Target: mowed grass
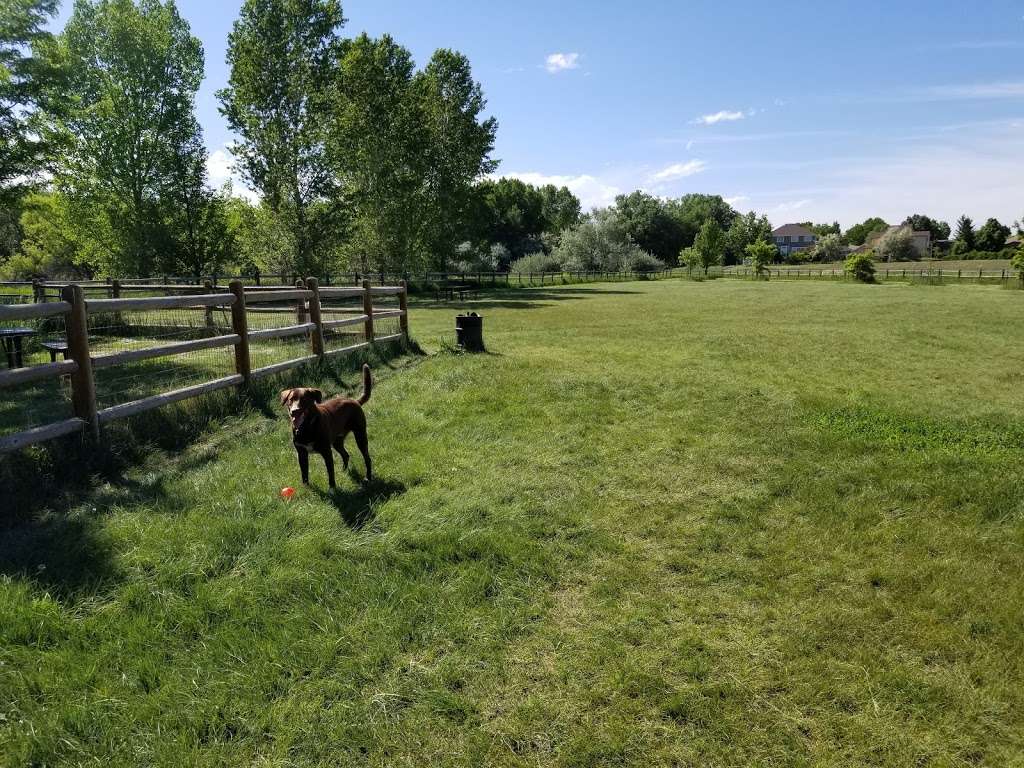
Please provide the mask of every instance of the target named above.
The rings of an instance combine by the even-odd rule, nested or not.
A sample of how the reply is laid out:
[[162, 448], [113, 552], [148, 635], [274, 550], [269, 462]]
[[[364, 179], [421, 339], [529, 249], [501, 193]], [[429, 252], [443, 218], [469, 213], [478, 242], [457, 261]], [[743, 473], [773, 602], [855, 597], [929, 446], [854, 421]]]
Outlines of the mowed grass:
[[[523, 290], [470, 303], [484, 315], [489, 355], [447, 353], [456, 306], [416, 308], [412, 332], [431, 353], [382, 364], [368, 411], [377, 482], [365, 487], [343, 473], [338, 491], [328, 493], [321, 461], [311, 460], [313, 485], [285, 503], [277, 490], [300, 483], [285, 423], [267, 398], [208, 429], [197, 445], [161, 455], [123, 477], [99, 478], [89, 497], [2, 532], [0, 559], [0, 761], [8, 765], [102, 764], [107, 765], [1020, 765], [1024, 759], [1024, 316], [1021, 293], [996, 288], [721, 281], [669, 281]], [[323, 375], [285, 384], [318, 383], [331, 392], [357, 389], [357, 374]], [[34, 479], [42, 495], [59, 467], [43, 467]]]

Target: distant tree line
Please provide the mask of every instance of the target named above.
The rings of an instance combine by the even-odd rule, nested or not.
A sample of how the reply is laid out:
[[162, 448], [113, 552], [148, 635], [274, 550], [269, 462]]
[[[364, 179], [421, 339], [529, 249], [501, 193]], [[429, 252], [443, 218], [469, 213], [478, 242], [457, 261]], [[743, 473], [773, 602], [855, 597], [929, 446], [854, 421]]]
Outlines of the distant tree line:
[[734, 264], [742, 262], [750, 245], [757, 242], [770, 244], [771, 226], [766, 217], [750, 212], [742, 215], [718, 195], [692, 193], [673, 199], [658, 198], [640, 190], [616, 197], [613, 205], [592, 211], [583, 216], [577, 225], [542, 243], [541, 247], [511, 263], [513, 271], [528, 272], [562, 270], [620, 270], [651, 271], [682, 264], [696, 265], [704, 269], [716, 264]]

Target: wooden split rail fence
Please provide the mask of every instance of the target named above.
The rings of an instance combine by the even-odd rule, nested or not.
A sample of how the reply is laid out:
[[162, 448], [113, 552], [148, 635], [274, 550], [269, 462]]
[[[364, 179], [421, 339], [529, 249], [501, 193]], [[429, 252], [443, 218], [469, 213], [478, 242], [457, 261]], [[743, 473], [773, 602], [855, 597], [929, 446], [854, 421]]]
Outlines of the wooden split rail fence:
[[[86, 298], [82, 286], [74, 284], [63, 287], [60, 301], [0, 306], [0, 321], [23, 321], [65, 316], [68, 353], [66, 360], [0, 371], [0, 389], [63, 376], [69, 377], [73, 417], [0, 437], [0, 454], [52, 439], [80, 432], [98, 440], [101, 425], [159, 407], [227, 388], [245, 385], [252, 381], [321, 359], [354, 352], [374, 344], [408, 339], [407, 285], [395, 286], [371, 286], [368, 280], [358, 287], [320, 287], [315, 277], [296, 282], [296, 287], [251, 289], [234, 280], [227, 292], [138, 298]], [[234, 347], [235, 374], [101, 409], [97, 407], [95, 371], [138, 361], [221, 347]], [[89, 317], [96, 314], [179, 309], [204, 309], [208, 314], [215, 308], [230, 310], [232, 333], [98, 355], [91, 354], [88, 329]], [[309, 334], [311, 354], [256, 368], [251, 367], [250, 342]], [[249, 331], [247, 313], [252, 312], [287, 312], [299, 320], [293, 325]], [[354, 325], [362, 328], [364, 341], [331, 351], [325, 347], [325, 331]], [[362, 298], [362, 312], [339, 319], [322, 319], [332, 309], [322, 306], [321, 300]], [[375, 319], [398, 318], [399, 333], [375, 336]], [[398, 309], [373, 309], [376, 296], [395, 296], [398, 300]], [[294, 302], [294, 309], [258, 307], [273, 302]]]

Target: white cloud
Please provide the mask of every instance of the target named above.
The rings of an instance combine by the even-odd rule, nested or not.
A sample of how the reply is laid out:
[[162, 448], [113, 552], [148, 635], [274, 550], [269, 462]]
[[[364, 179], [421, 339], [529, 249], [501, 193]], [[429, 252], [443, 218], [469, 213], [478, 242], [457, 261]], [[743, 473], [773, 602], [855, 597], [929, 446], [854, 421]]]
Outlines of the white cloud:
[[248, 188], [234, 172], [232, 166], [232, 159], [227, 147], [222, 147], [209, 154], [206, 163], [209, 183], [215, 188], [219, 188], [229, 181], [232, 186], [232, 190], [235, 195], [245, 198], [254, 203], [259, 201], [260, 197], [258, 193]]
[[722, 110], [716, 113], [703, 115], [695, 119], [692, 123], [703, 125], [713, 125], [722, 122], [728, 122], [737, 121], [745, 118], [748, 115], [742, 111], [734, 111]]
[[932, 101], [985, 99], [1024, 98], [1024, 81], [1004, 81], [998, 82], [933, 86], [917, 90], [913, 93], [918, 99]]
[[690, 176], [697, 174], [705, 170], [707, 165], [705, 161], [696, 159], [683, 163], [675, 163], [655, 173], [651, 177], [651, 181], [655, 183], [663, 183]]
[[588, 174], [574, 175], [549, 175], [536, 172], [511, 172], [499, 174], [495, 177], [515, 178], [532, 185], [539, 186], [550, 184], [557, 186], [566, 186], [580, 199], [581, 205], [584, 210], [611, 205], [617, 195], [621, 194], [621, 189], [614, 185], [597, 177]]
[[563, 53], [559, 52], [550, 54], [545, 58], [545, 68], [549, 73], [554, 74], [567, 70], [576, 69], [579, 67], [580, 54], [575, 52], [569, 53]]
[[218, 149], [208, 155], [206, 163], [208, 176], [211, 184], [216, 187], [220, 186], [226, 181], [232, 178], [231, 158], [228, 152], [223, 149]]
[[738, 195], [736, 196], [723, 198], [726, 203], [734, 207], [751, 199], [747, 196], [743, 195]]
[[801, 199], [801, 200], [782, 202], [769, 211], [772, 213], [786, 213], [801, 210], [811, 205], [814, 201], [811, 199]]

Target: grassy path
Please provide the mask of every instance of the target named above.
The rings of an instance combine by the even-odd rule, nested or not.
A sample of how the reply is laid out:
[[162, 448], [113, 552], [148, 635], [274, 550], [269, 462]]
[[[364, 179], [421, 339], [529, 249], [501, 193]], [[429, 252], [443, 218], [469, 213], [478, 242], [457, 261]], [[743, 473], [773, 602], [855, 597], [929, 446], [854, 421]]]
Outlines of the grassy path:
[[[401, 359], [381, 375], [368, 411], [378, 483], [365, 489], [345, 478], [336, 494], [326, 494], [322, 465], [312, 462], [314, 486], [286, 504], [275, 493], [298, 478], [282, 418], [246, 411], [190, 449], [102, 485], [77, 507], [5, 532], [0, 547], [0, 763], [150, 765], [656, 765], [1013, 764], [1024, 756], [1024, 469], [1024, 351], [1021, 294], [989, 288], [667, 281], [535, 290], [478, 302], [492, 354]], [[411, 327], [429, 351], [451, 336], [452, 308], [416, 309]]]

